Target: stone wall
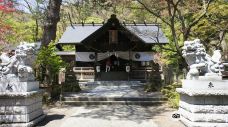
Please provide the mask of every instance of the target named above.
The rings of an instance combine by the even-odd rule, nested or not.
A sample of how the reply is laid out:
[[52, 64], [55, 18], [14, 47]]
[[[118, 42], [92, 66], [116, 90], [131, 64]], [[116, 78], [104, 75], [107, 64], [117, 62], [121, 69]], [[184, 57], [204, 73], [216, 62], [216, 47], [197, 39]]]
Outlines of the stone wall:
[[[0, 127], [10, 126], [21, 127], [28, 127], [33, 126], [45, 117], [42, 108], [42, 92], [39, 88], [39, 83], [35, 81], [33, 82], [19, 82], [13, 81], [13, 83], [11, 82], [6, 84], [5, 82], [0, 82]], [[11, 89], [9, 90], [8, 91], [9, 84]]]
[[227, 127], [228, 125], [228, 80], [221, 80], [209, 79], [207, 80], [183, 80], [182, 88], [178, 88], [176, 92], [180, 93], [179, 112], [181, 115], [181, 121], [186, 125], [189, 127]]

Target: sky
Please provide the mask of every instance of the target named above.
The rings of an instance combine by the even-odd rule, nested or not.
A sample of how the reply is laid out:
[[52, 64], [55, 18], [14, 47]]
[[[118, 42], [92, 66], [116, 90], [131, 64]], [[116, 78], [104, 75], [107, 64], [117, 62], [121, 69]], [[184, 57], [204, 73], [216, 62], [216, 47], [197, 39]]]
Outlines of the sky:
[[[16, 8], [20, 10], [22, 10], [28, 13], [29, 13], [29, 10], [28, 10], [26, 2], [23, 0], [17, 0], [18, 4], [19, 4]], [[30, 4], [33, 5], [35, 4], [35, 0], [26, 0], [30, 2], [28, 3], [32, 3]]]
[[[27, 5], [25, 1], [26, 0], [16, 0], [19, 4], [17, 8], [17, 9], [22, 10], [28, 13], [30, 13], [28, 7], [27, 9]], [[36, 0], [27, 0], [33, 8], [34, 6], [35, 8], [36, 2]], [[63, 0], [63, 2], [66, 1], [64, 2], [68, 1], [68, 2], [72, 0]], [[49, 0], [45, 0], [47, 1]], [[73, 0], [75, 1], [77, 0]]]

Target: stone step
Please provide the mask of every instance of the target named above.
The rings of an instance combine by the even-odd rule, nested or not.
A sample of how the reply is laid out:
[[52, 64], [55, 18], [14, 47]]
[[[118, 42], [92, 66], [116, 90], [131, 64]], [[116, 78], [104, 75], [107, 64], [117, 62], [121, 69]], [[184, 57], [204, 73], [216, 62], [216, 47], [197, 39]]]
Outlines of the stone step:
[[44, 114], [36, 118], [29, 122], [25, 123], [22, 122], [18, 123], [2, 123], [1, 122], [0, 127], [33, 127], [34, 126], [45, 118], [47, 116]]
[[159, 104], [163, 103], [167, 101], [167, 98], [161, 97], [64, 97], [64, 102], [65, 104], [74, 105], [141, 105], [146, 106]]
[[146, 105], [144, 106], [151, 105], [160, 104], [166, 101], [166, 99], [160, 92], [148, 93], [144, 92], [143, 87], [144, 89], [143, 84], [139, 81], [97, 81], [93, 82], [89, 82], [86, 84], [88, 88], [76, 93], [65, 92], [63, 95], [65, 104], [78, 105]]
[[191, 120], [184, 118], [186, 117], [181, 117], [181, 119], [182, 123], [188, 127], [227, 127], [228, 125], [228, 124], [227, 122], [223, 123], [225, 122], [214, 123], [216, 122], [197, 122], [189, 121]]
[[146, 84], [144, 83], [139, 82], [141, 81], [95, 81], [93, 82], [79, 82], [79, 85], [82, 90], [90, 90], [98, 86], [115, 86], [115, 87], [119, 86], [123, 87], [121, 86], [136, 87], [142, 87]]
[[64, 101], [64, 104], [71, 105], [81, 106], [82, 105], [137, 105], [146, 106], [159, 105], [163, 103], [165, 103], [165, 101]]
[[133, 101], [131, 102], [136, 101], [166, 101], [167, 99], [168, 98], [160, 97], [162, 98], [156, 97], [64, 97], [64, 100], [67, 101]]
[[224, 114], [208, 113], [192, 113], [180, 107], [179, 110], [180, 113], [181, 111], [181, 117], [183, 117], [193, 122], [201, 122], [216, 123], [227, 123], [228, 126], [228, 114]]
[[128, 80], [129, 76], [130, 75], [126, 72], [100, 72], [99, 76], [98, 77], [99, 80], [113, 81], [114, 80]]
[[86, 82], [80, 84], [94, 85], [98, 85], [109, 86], [116, 86], [125, 85], [130, 85], [130, 86], [134, 85], [132, 86], [137, 85], [142, 85], [144, 84], [139, 81], [95, 81], [93, 82], [88, 82], [84, 83]]

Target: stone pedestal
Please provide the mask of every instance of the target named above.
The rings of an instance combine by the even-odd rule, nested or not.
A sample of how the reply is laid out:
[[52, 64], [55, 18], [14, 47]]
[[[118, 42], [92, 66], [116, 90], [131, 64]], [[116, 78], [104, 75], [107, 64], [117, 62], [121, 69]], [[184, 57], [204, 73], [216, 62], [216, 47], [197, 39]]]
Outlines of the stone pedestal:
[[183, 80], [182, 87], [177, 89], [177, 92], [180, 93], [179, 113], [180, 113], [182, 122], [189, 127], [227, 127], [228, 125], [228, 80], [223, 80], [207, 78], [201, 78], [198, 80]]
[[42, 105], [42, 92], [39, 88], [39, 83], [35, 81], [29, 82], [23, 82], [17, 81], [11, 80], [13, 81], [7, 81], [5, 80], [0, 82], [0, 127], [10, 126], [11, 127], [32, 127], [46, 116], [43, 114]]

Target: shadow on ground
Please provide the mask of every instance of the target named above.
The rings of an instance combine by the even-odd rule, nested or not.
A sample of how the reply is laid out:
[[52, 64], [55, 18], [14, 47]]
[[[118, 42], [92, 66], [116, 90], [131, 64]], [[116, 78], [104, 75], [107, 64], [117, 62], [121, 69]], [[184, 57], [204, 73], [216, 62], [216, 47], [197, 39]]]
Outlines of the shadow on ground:
[[62, 119], [66, 116], [65, 115], [53, 114], [51, 115], [47, 115], [44, 120], [43, 120], [36, 125], [37, 127], [41, 126], [45, 126], [46, 125], [51, 121], [60, 120], [58, 119]]
[[143, 122], [143, 121], [151, 119], [155, 116], [159, 115], [161, 113], [166, 111], [166, 109], [162, 106], [156, 106], [148, 107], [132, 105], [111, 105], [107, 106], [105, 105], [103, 106], [91, 106], [83, 107], [85, 111], [89, 111], [88, 112], [84, 112], [73, 115], [70, 117], [80, 117], [98, 119], [109, 120], [113, 119], [120, 120], [128, 120], [133, 121], [139, 123]]

